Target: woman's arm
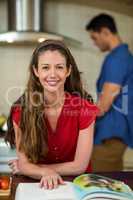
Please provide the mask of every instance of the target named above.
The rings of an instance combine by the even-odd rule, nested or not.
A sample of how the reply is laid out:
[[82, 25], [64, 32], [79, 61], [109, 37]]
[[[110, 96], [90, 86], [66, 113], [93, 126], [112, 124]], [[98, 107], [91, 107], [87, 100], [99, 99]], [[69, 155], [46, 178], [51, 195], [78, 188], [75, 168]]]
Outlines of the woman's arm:
[[[54, 171], [55, 173], [55, 171], [61, 175], [77, 175], [82, 173], [85, 172], [86, 169], [88, 165], [91, 155], [93, 143], [93, 137], [94, 127], [94, 123], [92, 123], [88, 128], [81, 130], [80, 129], [77, 145], [74, 161], [56, 164], [44, 165], [36, 165], [29, 162], [25, 155], [17, 150], [18, 157], [19, 163], [19, 168], [21, 173], [28, 176], [39, 179], [44, 175]], [[15, 134], [18, 133], [20, 134], [21, 132], [16, 124], [14, 124], [15, 132]], [[16, 140], [16, 144], [17, 148], [19, 146], [20, 136], [17, 135]]]
[[64, 182], [62, 178], [56, 171], [51, 168], [49, 168], [46, 166], [40, 167], [40, 166], [29, 162], [28, 159], [25, 154], [19, 151], [19, 146], [21, 138], [21, 131], [19, 127], [17, 126], [15, 122], [13, 123], [15, 134], [16, 149], [18, 158], [17, 160], [13, 160], [9, 161], [9, 164], [11, 168], [13, 173], [15, 174], [19, 174], [19, 173], [30, 177], [36, 179], [40, 179], [40, 187], [43, 187], [47, 189], [52, 189], [58, 187], [59, 184], [64, 184]]
[[14, 129], [15, 133], [15, 137], [16, 149], [18, 159], [17, 160], [13, 160], [9, 161], [9, 164], [12, 169], [12, 170], [14, 174], [19, 173], [24, 175], [29, 176], [36, 179], [40, 179], [43, 176], [47, 175], [51, 175], [51, 176], [57, 173], [52, 169], [48, 168], [48, 166], [44, 166], [43, 168], [36, 164], [31, 163], [28, 159], [24, 153], [19, 151], [19, 147], [21, 136], [22, 135], [21, 132], [20, 128], [19, 128], [15, 122], [13, 122]]
[[93, 139], [94, 127], [94, 123], [92, 123], [88, 128], [81, 130], [80, 129], [77, 145], [76, 152], [74, 160], [75, 161], [62, 163], [57, 164], [53, 164], [47, 165], [52, 169], [53, 169], [58, 173], [61, 175], [77, 175], [85, 172], [86, 169], [90, 160], [93, 144]]

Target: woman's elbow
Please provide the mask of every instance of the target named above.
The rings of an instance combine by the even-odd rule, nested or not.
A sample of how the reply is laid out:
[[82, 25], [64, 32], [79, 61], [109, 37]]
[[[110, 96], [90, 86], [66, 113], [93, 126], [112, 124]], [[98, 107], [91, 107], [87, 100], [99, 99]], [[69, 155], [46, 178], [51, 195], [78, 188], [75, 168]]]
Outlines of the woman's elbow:
[[80, 163], [81, 164], [77, 164], [75, 168], [75, 171], [77, 175], [78, 175], [82, 174], [86, 172], [87, 167], [86, 163], [85, 165], [83, 165]]

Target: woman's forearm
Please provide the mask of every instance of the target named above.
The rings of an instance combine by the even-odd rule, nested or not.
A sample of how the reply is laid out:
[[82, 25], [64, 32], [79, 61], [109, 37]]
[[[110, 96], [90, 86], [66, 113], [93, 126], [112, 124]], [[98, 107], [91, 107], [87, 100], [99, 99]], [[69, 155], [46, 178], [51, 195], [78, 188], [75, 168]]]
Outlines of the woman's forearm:
[[42, 170], [42, 167], [38, 166], [38, 165], [27, 162], [23, 163], [21, 165], [21, 162], [19, 166], [20, 168], [20, 173], [24, 175], [28, 176], [32, 178], [39, 179], [43, 176], [44, 172], [44, 167]]
[[48, 165], [43, 165], [43, 166], [35, 164], [33, 164], [29, 162], [24, 162], [26, 163], [23, 163], [19, 166], [21, 166], [20, 168], [20, 172], [24, 175], [28, 176], [35, 179], [40, 179], [45, 176], [51, 176], [55, 175], [53, 176], [57, 175], [57, 174], [56, 170]]
[[86, 168], [87, 168], [86, 165], [82, 165], [80, 162], [80, 164], [75, 162], [76, 161], [71, 161], [73, 162], [68, 162], [56, 164], [43, 165], [39, 165], [42, 167], [46, 167], [46, 166], [54, 170], [61, 175], [65, 176], [70, 175], [78, 175], [85, 172]]

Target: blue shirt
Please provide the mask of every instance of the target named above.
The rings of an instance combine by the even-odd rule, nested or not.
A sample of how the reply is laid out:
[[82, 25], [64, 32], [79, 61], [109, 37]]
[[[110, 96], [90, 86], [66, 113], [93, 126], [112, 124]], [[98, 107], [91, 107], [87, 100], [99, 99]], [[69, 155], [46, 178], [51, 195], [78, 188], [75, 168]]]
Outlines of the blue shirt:
[[106, 56], [102, 66], [100, 74], [97, 83], [97, 93], [98, 95], [102, 91], [103, 85], [105, 82], [117, 84], [121, 86], [121, 91], [119, 95], [117, 96], [110, 109], [103, 117], [99, 117], [96, 123], [95, 135], [95, 139], [94, 140], [95, 144], [99, 144], [103, 141], [102, 140], [110, 138], [115, 137], [121, 138], [128, 146], [133, 147], [133, 56], [129, 50], [127, 44], [121, 44], [115, 48]]

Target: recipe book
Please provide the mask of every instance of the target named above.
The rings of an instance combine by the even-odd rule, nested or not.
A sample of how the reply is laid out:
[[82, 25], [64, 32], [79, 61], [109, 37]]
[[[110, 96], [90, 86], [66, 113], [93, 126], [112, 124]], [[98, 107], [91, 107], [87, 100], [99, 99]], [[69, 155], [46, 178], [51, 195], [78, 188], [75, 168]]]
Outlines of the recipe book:
[[20, 183], [17, 188], [15, 198], [15, 200], [95, 200], [93, 199], [100, 200], [133, 200], [133, 192], [129, 186], [120, 181], [112, 179], [106, 177], [93, 174], [84, 174], [77, 177], [72, 181], [74, 182], [65, 182], [65, 185], [59, 185], [59, 187], [55, 189], [50, 190], [42, 188], [39, 188], [39, 183]]

